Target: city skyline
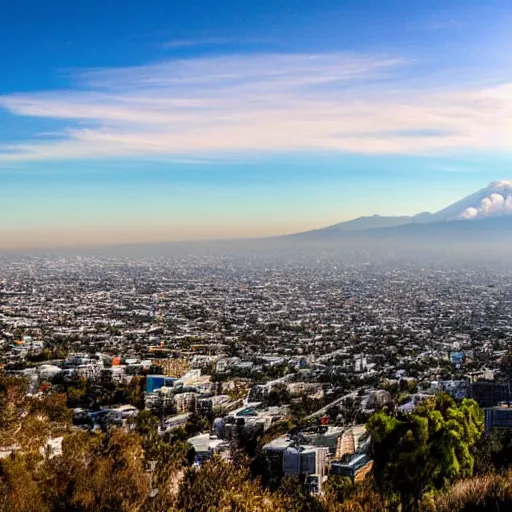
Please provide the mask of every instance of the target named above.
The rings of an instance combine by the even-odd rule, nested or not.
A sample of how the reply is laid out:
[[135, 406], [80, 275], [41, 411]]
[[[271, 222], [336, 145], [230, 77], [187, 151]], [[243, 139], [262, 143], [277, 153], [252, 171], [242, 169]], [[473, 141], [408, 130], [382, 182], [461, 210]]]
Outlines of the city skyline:
[[[365, 215], [411, 215], [425, 210], [435, 211], [497, 179], [512, 177], [512, 123], [507, 113], [512, 108], [511, 37], [507, 33], [512, 14], [503, 0], [468, 6], [468, 2], [388, 2], [327, 2], [301, 4], [265, 2], [250, 6], [225, 1], [221, 6], [205, 1], [169, 7], [163, 2], [153, 2], [150, 9], [139, 2], [130, 4], [89, 2], [70, 6], [55, 0], [42, 8], [34, 2], [8, 6], [0, 24], [0, 54], [4, 75], [0, 84], [0, 172], [4, 193], [1, 209], [2, 248], [50, 245], [267, 236], [306, 230]], [[40, 16], [23, 14], [28, 6]]]

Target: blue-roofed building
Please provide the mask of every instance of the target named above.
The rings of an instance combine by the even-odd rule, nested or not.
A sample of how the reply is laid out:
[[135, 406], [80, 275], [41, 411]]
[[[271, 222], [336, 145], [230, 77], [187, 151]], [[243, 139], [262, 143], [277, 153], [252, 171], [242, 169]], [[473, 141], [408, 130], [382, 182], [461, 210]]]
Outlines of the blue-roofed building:
[[457, 366], [457, 367], [461, 365], [464, 359], [464, 353], [462, 352], [452, 352], [450, 355], [450, 359], [451, 363]]
[[172, 387], [177, 379], [174, 377], [170, 377], [162, 375], [148, 375], [146, 378], [146, 387], [145, 389], [146, 393], [152, 393], [157, 390], [163, 387]]

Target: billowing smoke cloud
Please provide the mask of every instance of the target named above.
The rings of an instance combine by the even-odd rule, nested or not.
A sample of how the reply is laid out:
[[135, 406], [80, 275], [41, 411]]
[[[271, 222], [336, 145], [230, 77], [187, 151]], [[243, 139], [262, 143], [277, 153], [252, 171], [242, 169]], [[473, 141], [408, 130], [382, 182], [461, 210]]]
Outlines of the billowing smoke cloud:
[[465, 219], [471, 219], [506, 214], [512, 214], [512, 194], [505, 194], [493, 193], [482, 199], [478, 207], [470, 207], [464, 210], [461, 217]]

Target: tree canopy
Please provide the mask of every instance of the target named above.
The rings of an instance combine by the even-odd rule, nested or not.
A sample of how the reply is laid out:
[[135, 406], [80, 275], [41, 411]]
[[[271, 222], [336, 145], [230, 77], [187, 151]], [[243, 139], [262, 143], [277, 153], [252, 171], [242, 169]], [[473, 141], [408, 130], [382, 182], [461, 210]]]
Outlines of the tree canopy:
[[368, 429], [372, 437], [374, 454], [374, 473], [380, 488], [389, 493], [397, 493], [405, 507], [410, 507], [417, 503], [424, 492], [430, 489], [441, 489], [457, 479], [472, 476], [474, 464], [473, 448], [484, 431], [483, 414], [476, 402], [466, 399], [459, 405], [448, 395], [442, 394], [426, 400], [411, 414], [392, 416], [380, 411], [371, 417], [368, 424]]

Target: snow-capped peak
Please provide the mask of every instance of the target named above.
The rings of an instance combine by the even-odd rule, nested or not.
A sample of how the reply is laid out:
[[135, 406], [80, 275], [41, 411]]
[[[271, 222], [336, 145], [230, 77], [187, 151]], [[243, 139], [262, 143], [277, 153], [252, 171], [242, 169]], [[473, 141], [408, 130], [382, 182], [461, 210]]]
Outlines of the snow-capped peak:
[[490, 189], [510, 188], [512, 188], [512, 180], [501, 180], [497, 181], [491, 182], [487, 188]]

